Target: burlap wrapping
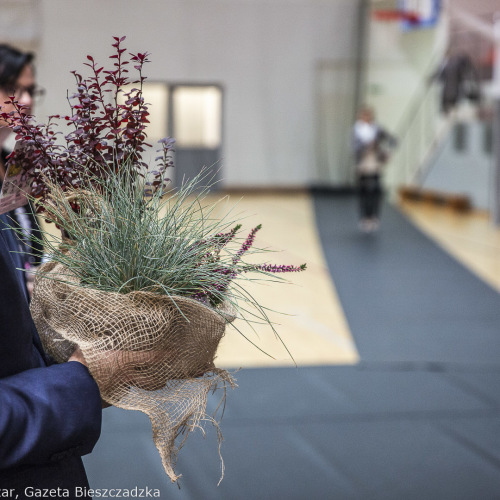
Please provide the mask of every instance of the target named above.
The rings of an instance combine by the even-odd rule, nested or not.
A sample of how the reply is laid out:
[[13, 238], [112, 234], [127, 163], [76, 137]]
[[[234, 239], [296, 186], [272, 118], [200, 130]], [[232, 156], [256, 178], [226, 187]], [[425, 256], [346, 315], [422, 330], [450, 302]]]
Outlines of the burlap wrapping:
[[[141, 291], [124, 294], [105, 292], [79, 287], [59, 280], [75, 281], [70, 272], [60, 264], [51, 262], [43, 265], [35, 280], [31, 311], [45, 350], [59, 362], [66, 361], [77, 345], [81, 348], [90, 370], [100, 389], [102, 398], [110, 404], [124, 409], [139, 410], [147, 414], [152, 424], [154, 442], [159, 451], [166, 472], [173, 482], [179, 477], [174, 471], [177, 454], [189, 432], [206, 420], [218, 425], [213, 416], [206, 415], [207, 395], [212, 390], [222, 386], [224, 398], [226, 385], [234, 386], [234, 379], [225, 370], [217, 369], [214, 364], [217, 347], [224, 334], [226, 323], [232, 319], [229, 313], [222, 315], [194, 300], [182, 297], [174, 297], [175, 302], [167, 296]], [[176, 439], [184, 433], [180, 443]]]

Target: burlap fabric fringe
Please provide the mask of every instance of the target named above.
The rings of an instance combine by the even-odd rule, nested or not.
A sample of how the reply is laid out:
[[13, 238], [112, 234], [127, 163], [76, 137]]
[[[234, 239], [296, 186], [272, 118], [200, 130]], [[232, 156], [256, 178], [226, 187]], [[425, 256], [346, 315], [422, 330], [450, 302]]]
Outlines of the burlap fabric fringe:
[[220, 314], [194, 300], [182, 297], [170, 297], [141, 291], [124, 294], [99, 291], [74, 285], [75, 279], [69, 270], [60, 264], [52, 262], [43, 265], [36, 277], [31, 307], [33, 317], [45, 349], [58, 362], [66, 361], [77, 345], [81, 348], [90, 370], [100, 389], [102, 398], [111, 405], [126, 409], [142, 411], [148, 415], [152, 424], [154, 442], [160, 453], [164, 469], [173, 482], [180, 478], [174, 471], [177, 454], [189, 433], [203, 421], [211, 421], [217, 428], [220, 449], [221, 436], [215, 416], [206, 415], [207, 396], [218, 387], [224, 389], [220, 400], [224, 400], [227, 385], [235, 387], [234, 379], [227, 371], [215, 368], [214, 361], [218, 345], [224, 334], [226, 323], [232, 319], [231, 314]]

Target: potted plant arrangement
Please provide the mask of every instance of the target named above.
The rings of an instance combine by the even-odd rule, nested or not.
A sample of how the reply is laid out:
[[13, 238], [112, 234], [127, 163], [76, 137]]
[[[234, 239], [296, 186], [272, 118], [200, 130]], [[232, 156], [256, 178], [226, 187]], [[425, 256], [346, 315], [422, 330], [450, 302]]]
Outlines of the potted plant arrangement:
[[[107, 71], [89, 55], [86, 63], [91, 75], [85, 78], [75, 71], [76, 92], [68, 98], [71, 112], [68, 116], [51, 116], [46, 124], [38, 124], [12, 96], [10, 101], [17, 111], [1, 114], [16, 134], [18, 145], [9, 159], [9, 164], [24, 177], [40, 214], [61, 229], [61, 241], [45, 236], [44, 245], [49, 260], [37, 273], [31, 307], [33, 317], [45, 348], [57, 362], [65, 362], [77, 345], [81, 350], [106, 402], [117, 407], [142, 411], [151, 418], [154, 439], [166, 472], [173, 482], [179, 477], [174, 470], [177, 453], [191, 430], [208, 420], [218, 428], [216, 416], [206, 415], [207, 395], [218, 387], [235, 387], [232, 374], [215, 366], [216, 350], [228, 324], [238, 317], [250, 322], [271, 324], [264, 308], [245, 289], [245, 282], [252, 275], [264, 280], [278, 278], [277, 273], [301, 271], [306, 267], [246, 263], [246, 256], [259, 251], [253, 245], [259, 225], [245, 237], [238, 236], [242, 225], [228, 217], [219, 218], [214, 215], [214, 206], [204, 202], [211, 184], [211, 173], [205, 169], [177, 190], [169, 190], [167, 172], [172, 166], [173, 139], [160, 140], [156, 165], [150, 166], [143, 159], [147, 144], [148, 103], [143, 98], [143, 66], [148, 60], [149, 53], [127, 54], [122, 45], [125, 37], [114, 37], [113, 68]], [[60, 121], [67, 122], [71, 131], [65, 135], [57, 129]]]

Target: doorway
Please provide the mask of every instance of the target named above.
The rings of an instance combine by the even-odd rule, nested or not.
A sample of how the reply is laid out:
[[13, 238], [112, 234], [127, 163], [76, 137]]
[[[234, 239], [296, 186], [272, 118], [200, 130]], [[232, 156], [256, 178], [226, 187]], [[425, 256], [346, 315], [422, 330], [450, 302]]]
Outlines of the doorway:
[[[221, 159], [222, 139], [222, 115], [223, 95], [221, 87], [216, 85], [178, 84], [169, 86], [169, 95], [168, 134], [176, 139], [174, 161], [175, 165], [174, 184], [178, 188], [185, 180], [194, 178], [204, 166], [210, 168], [215, 176], [214, 181], [220, 180], [220, 167], [218, 163]], [[216, 184], [213, 189], [217, 188]]]
[[[153, 145], [150, 152], [144, 154], [144, 161], [153, 166], [158, 147], [156, 143], [161, 138], [168, 136], [175, 138], [174, 168], [166, 173], [172, 181], [173, 186], [178, 188], [186, 180], [194, 178], [203, 167], [208, 167], [213, 173], [215, 182], [221, 179], [221, 175], [219, 162], [222, 154], [222, 117], [223, 95], [222, 86], [215, 84], [170, 84], [163, 82], [144, 82], [142, 87], [144, 99], [148, 103], [149, 121], [146, 131], [149, 143]], [[217, 183], [212, 190], [217, 189]]]

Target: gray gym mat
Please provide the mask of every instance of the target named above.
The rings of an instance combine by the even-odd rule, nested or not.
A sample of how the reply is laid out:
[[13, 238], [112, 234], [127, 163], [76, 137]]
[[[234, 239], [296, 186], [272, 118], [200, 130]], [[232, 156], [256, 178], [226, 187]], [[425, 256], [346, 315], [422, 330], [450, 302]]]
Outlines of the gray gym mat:
[[325, 255], [351, 330], [362, 359], [369, 361], [425, 361], [477, 363], [497, 363], [500, 358], [500, 295], [457, 262], [414, 226], [397, 210], [387, 203], [383, 208], [381, 229], [376, 233], [364, 234], [357, 227], [357, 199], [352, 196], [336, 196], [329, 194], [316, 194], [315, 201], [318, 227]]

